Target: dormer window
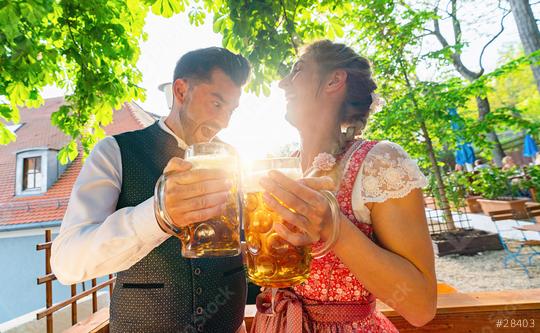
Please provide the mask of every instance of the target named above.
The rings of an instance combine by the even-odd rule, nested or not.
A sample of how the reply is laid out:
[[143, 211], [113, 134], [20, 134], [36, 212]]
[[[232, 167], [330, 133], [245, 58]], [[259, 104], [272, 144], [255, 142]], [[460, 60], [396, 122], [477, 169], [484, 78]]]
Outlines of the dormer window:
[[7, 124], [7, 129], [11, 131], [11, 132], [15, 134], [17, 130], [21, 128], [24, 124], [22, 123], [18, 123], [20, 124], [8, 125]]
[[43, 177], [42, 176], [41, 160], [41, 156], [36, 156], [32, 157], [28, 157], [23, 159], [23, 172], [22, 191], [41, 191]]
[[39, 195], [46, 193], [49, 188], [54, 184], [67, 167], [67, 165], [61, 165], [56, 158], [59, 151], [45, 147], [37, 147], [35, 148], [21, 150], [16, 153], [16, 173], [15, 196]]

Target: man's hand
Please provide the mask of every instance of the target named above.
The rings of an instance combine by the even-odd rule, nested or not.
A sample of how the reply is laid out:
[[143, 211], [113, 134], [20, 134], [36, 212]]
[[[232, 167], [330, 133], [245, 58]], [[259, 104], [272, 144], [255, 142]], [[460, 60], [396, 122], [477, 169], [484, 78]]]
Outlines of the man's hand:
[[175, 157], [171, 159], [164, 170], [164, 174], [167, 174], [165, 189], [165, 207], [174, 224], [179, 227], [184, 227], [191, 224], [204, 221], [221, 214], [225, 209], [229, 200], [230, 190], [232, 186], [232, 178], [226, 171], [220, 170], [202, 169], [192, 170], [192, 164], [180, 158]]

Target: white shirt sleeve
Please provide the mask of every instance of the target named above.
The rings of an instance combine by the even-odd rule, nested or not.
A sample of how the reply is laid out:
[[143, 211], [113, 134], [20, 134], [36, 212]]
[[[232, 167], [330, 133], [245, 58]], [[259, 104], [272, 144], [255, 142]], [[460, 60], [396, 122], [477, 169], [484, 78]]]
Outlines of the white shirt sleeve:
[[359, 171], [353, 188], [352, 199], [353, 212], [358, 220], [367, 223], [371, 223], [370, 212], [364, 204], [371, 202], [383, 202], [392, 198], [400, 198], [405, 196], [416, 188], [422, 188], [427, 186], [427, 179], [422, 173], [415, 161], [411, 159], [401, 146], [395, 143], [387, 141], [381, 141], [374, 146], [366, 156]]
[[73, 187], [68, 206], [59, 233], [52, 245], [51, 267], [59, 282], [71, 284], [113, 273], [127, 269], [136, 263], [170, 236], [162, 231], [156, 222], [153, 207], [153, 197], [134, 207], [126, 207], [116, 211], [116, 207], [122, 184], [122, 164], [119, 146], [113, 137], [107, 137], [97, 144], [86, 160]]

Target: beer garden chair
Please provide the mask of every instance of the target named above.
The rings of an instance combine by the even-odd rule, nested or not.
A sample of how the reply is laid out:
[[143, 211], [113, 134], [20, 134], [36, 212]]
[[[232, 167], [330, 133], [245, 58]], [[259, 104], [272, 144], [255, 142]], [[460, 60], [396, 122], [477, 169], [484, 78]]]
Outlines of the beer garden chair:
[[[521, 266], [529, 278], [532, 277], [527, 266], [532, 265], [532, 258], [540, 254], [540, 240], [534, 240], [528, 239], [524, 231], [531, 231], [535, 229], [528, 229], [534, 221], [534, 216], [540, 216], [540, 206], [535, 206], [531, 207], [527, 207], [527, 213], [516, 211], [511, 209], [507, 210], [495, 211], [489, 212], [492, 222], [493, 221], [498, 233], [500, 241], [506, 254], [503, 264], [506, 269], [510, 260]], [[512, 238], [508, 237], [512, 233]], [[526, 259], [527, 263], [522, 262]]]

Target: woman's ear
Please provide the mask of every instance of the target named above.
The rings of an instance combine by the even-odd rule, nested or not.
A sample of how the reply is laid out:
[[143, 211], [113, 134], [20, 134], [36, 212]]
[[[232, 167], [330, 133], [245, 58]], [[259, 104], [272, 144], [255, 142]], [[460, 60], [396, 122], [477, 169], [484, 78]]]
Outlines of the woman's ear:
[[325, 89], [328, 93], [329, 92], [339, 91], [341, 89], [345, 86], [347, 78], [347, 73], [345, 70], [339, 69], [334, 71], [328, 75], [327, 84], [326, 82]]

